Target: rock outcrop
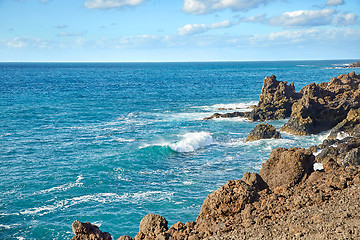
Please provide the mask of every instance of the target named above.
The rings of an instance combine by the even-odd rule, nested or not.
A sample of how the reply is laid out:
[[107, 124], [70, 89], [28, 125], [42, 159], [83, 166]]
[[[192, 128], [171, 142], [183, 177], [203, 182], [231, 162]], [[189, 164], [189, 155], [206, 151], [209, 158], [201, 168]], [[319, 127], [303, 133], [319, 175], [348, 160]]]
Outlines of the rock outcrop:
[[300, 91], [302, 98], [293, 104], [289, 121], [280, 129], [283, 131], [298, 135], [302, 135], [315, 134], [332, 128], [345, 119], [351, 109], [358, 109], [360, 105], [360, 75], [356, 75], [354, 71], [331, 79], [330, 83], [323, 83], [317, 84], [313, 83], [306, 86]]
[[73, 233], [76, 235], [70, 240], [112, 240], [111, 235], [107, 232], [102, 232], [97, 226], [92, 224], [88, 222], [83, 223], [77, 220], [73, 222], [72, 227]]
[[[287, 82], [277, 81], [275, 76], [266, 77], [262, 89], [259, 103], [255, 106], [251, 112], [237, 112], [221, 114], [217, 113], [205, 119], [209, 119], [223, 117], [241, 117], [246, 118], [252, 121], [260, 121], [281, 119], [290, 117], [289, 121], [279, 130], [297, 135], [305, 135], [314, 134], [331, 129], [349, 117], [349, 119], [339, 127], [339, 132], [341, 127], [345, 128], [351, 125], [353, 121], [357, 121], [359, 112], [354, 111], [360, 108], [360, 74], [355, 74], [355, 72], [351, 72], [331, 79], [332, 81], [318, 84], [313, 83], [306, 86], [299, 92], [295, 92], [294, 84], [287, 85]], [[348, 113], [353, 110], [349, 116]]]
[[280, 132], [277, 131], [276, 128], [269, 124], [259, 124], [251, 131], [246, 140], [246, 142], [254, 141], [262, 139], [269, 139], [273, 138], [276, 139], [280, 139], [282, 138]]
[[277, 81], [276, 77], [274, 75], [265, 78], [264, 81], [260, 96], [260, 100], [257, 106], [248, 114], [247, 118], [253, 121], [259, 121], [270, 120], [283, 119], [291, 115], [291, 110], [293, 103], [299, 99], [301, 95], [295, 91], [294, 83], [287, 85], [287, 81]]
[[287, 82], [277, 81], [275, 76], [274, 75], [265, 78], [264, 81], [260, 96], [260, 102], [255, 106], [253, 106], [253, 110], [250, 112], [237, 112], [221, 114], [220, 113], [216, 113], [204, 119], [204, 120], [208, 120], [214, 118], [219, 118], [242, 117], [247, 118], [252, 121], [261, 121], [270, 120], [283, 119], [290, 116], [293, 103], [301, 97], [300, 93], [295, 92], [295, 88], [293, 83], [287, 86]]

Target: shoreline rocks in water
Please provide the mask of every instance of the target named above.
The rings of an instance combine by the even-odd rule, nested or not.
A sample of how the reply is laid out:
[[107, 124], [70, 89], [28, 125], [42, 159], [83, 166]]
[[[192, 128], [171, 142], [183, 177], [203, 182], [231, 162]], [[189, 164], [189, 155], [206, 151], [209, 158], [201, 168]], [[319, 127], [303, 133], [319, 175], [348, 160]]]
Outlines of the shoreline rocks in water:
[[281, 131], [297, 135], [305, 135], [314, 134], [331, 129], [341, 122], [346, 119], [350, 110], [357, 110], [360, 106], [360, 74], [355, 74], [355, 72], [351, 72], [331, 79], [332, 81], [318, 84], [313, 83], [306, 86], [298, 92], [295, 92], [295, 88], [293, 83], [289, 85], [285, 82], [277, 81], [275, 76], [265, 77], [258, 105], [255, 106], [251, 112], [237, 112], [221, 114], [216, 113], [211, 116], [203, 119], [208, 120], [213, 118], [226, 117], [242, 117], [254, 121], [275, 120], [290, 117], [288, 121], [280, 130]]
[[274, 139], [280, 139], [282, 138], [280, 132], [277, 131], [276, 128], [269, 124], [259, 124], [251, 131], [246, 140], [246, 142], [254, 141], [262, 139], [269, 139], [273, 138]]
[[[300, 92], [302, 96], [293, 103], [288, 128], [302, 131], [306, 134], [324, 129], [332, 128], [328, 137], [318, 146], [314, 146], [308, 149], [296, 148], [289, 149], [283, 148], [274, 149], [271, 153], [269, 159], [263, 164], [259, 173], [245, 173], [242, 180], [231, 180], [209, 195], [204, 201], [196, 221], [184, 223], [178, 222], [169, 227], [165, 218], [155, 214], [148, 214], [140, 222], [138, 234], [133, 238], [129, 236], [122, 236], [118, 240], [191, 240], [210, 239], [214, 240], [229, 239], [235, 240], [244, 239], [360, 239], [360, 161], [360, 120], [359, 95], [360, 76], [353, 72], [332, 79], [330, 83], [312, 84], [307, 86]], [[75, 221], [73, 225], [74, 236], [72, 240], [80, 239], [85, 240], [106, 240], [111, 239], [110, 234], [101, 232], [98, 227], [89, 223], [82, 223]], [[286, 84], [277, 84], [272, 77], [266, 81], [270, 81], [274, 91], [286, 94], [278, 89], [286, 89]], [[323, 170], [315, 171], [313, 167], [314, 162], [323, 164]], [[286, 91], [293, 92], [291, 87]], [[282, 106], [280, 112], [284, 112]]]

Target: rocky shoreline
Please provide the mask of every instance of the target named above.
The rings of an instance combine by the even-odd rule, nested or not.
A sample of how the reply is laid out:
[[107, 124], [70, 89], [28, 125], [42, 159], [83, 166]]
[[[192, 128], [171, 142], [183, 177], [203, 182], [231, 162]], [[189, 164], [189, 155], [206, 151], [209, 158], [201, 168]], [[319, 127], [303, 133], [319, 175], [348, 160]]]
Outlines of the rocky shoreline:
[[[329, 83], [309, 84], [296, 93], [294, 85], [279, 81], [273, 76], [265, 78], [259, 102], [251, 112], [236, 112], [224, 115], [215, 114], [208, 118], [221, 117], [245, 117], [253, 121], [260, 121], [289, 118], [288, 122], [280, 130], [299, 135], [315, 134], [330, 129], [329, 137], [321, 144], [308, 149], [298, 148], [278, 148], [273, 150], [269, 158], [263, 165], [259, 173], [245, 173], [242, 180], [231, 180], [209, 195], [205, 200], [195, 222], [177, 223], [169, 227], [165, 217], [150, 213], [141, 220], [138, 234], [133, 238], [124, 235], [118, 240], [156, 240], [243, 239], [360, 239], [360, 160], [360, 75], [353, 72], [330, 79]], [[94, 224], [75, 221], [73, 225], [74, 236], [71, 240], [105, 240], [112, 239], [110, 234], [101, 232]], [[262, 124], [249, 135], [251, 141], [263, 138], [280, 138], [279, 133], [267, 124]], [[314, 163], [322, 164], [323, 169], [314, 171]]]

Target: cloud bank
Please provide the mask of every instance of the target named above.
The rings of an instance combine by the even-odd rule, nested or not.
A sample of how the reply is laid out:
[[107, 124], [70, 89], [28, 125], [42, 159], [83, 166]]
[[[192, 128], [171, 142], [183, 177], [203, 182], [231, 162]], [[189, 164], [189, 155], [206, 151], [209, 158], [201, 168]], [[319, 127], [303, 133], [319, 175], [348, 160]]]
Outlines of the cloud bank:
[[209, 24], [211, 25], [199, 24], [188, 24], [183, 27], [179, 28], [178, 29], [178, 35], [182, 36], [187, 35], [192, 35], [196, 34], [203, 33], [211, 29], [215, 29], [224, 28], [228, 27], [232, 25], [229, 20], [225, 20], [225, 21], [215, 23]]
[[118, 8], [126, 6], [135, 6], [140, 4], [146, 0], [86, 0], [85, 5], [86, 8], [93, 9], [105, 9]]
[[276, 0], [184, 0], [184, 3], [183, 10], [188, 13], [193, 14], [206, 14], [215, 11], [225, 9], [230, 9], [234, 11], [246, 11], [250, 9], [259, 7], [260, 5], [264, 5], [274, 1]]

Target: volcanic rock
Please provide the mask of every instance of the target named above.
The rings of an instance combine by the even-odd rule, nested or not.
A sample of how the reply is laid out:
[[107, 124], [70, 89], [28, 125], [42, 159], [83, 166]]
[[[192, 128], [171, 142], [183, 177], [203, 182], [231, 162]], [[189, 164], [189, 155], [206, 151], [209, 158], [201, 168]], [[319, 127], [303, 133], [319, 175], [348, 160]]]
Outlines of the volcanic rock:
[[259, 173], [263, 180], [269, 185], [270, 189], [274, 189], [277, 187], [289, 187], [295, 185], [308, 176], [313, 172], [313, 165], [314, 157], [311, 151], [299, 148], [286, 149], [284, 148], [278, 148], [273, 150], [269, 158], [262, 166], [262, 168]]
[[317, 146], [320, 148], [319, 152], [316, 156], [315, 161], [321, 163], [326, 161], [332, 159], [339, 164], [347, 166], [350, 165], [360, 165], [360, 138], [352, 137], [348, 137], [340, 140], [337, 139], [333, 140], [334, 139], [325, 140], [322, 145]]
[[330, 83], [323, 83], [317, 84], [313, 83], [306, 86], [300, 91], [302, 98], [293, 104], [289, 121], [280, 129], [283, 131], [298, 135], [302, 135], [315, 134], [332, 128], [345, 119], [350, 110], [359, 108], [360, 104], [360, 75], [356, 75], [354, 71], [331, 79]]
[[348, 113], [346, 118], [332, 129], [328, 138], [334, 139], [348, 137], [346, 136], [360, 137], [360, 109], [351, 109]]
[[295, 92], [294, 82], [287, 86], [287, 81], [277, 81], [275, 76], [273, 75], [264, 79], [263, 85], [260, 96], [260, 100], [258, 104], [247, 117], [253, 121], [261, 120], [259, 121], [270, 120], [283, 119], [291, 115], [291, 110], [293, 103], [301, 97], [301, 95]]
[[272, 139], [270, 138], [280, 139], [282, 138], [280, 132], [276, 131], [276, 128], [269, 124], [259, 124], [251, 131], [246, 140], [246, 142], [258, 140], [263, 139]]
[[75, 221], [74, 221], [72, 225], [72, 229], [75, 235], [75, 236], [70, 239], [73, 240], [110, 240], [112, 239], [110, 234], [106, 232], [102, 232], [97, 226], [92, 224], [88, 222], [83, 223], [77, 220]]
[[259, 174], [255, 173], [246, 172], [243, 176], [242, 181], [243, 181], [249, 185], [253, 188], [258, 192], [269, 188], [268, 184], [265, 182]]
[[139, 229], [139, 233], [135, 236], [134, 240], [147, 240], [154, 239], [158, 236], [164, 234], [168, 229], [168, 224], [167, 220], [163, 217], [159, 215], [153, 214], [147, 214], [140, 222]]
[[295, 88], [293, 82], [288, 86], [286, 81], [277, 81], [275, 76], [274, 75], [265, 78], [264, 81], [260, 96], [260, 100], [258, 104], [254, 106], [252, 112], [237, 112], [221, 114], [220, 113], [216, 113], [211, 116], [203, 119], [206, 120], [222, 117], [224, 118], [235, 117], [242, 117], [247, 118], [252, 121], [259, 121], [270, 120], [283, 119], [290, 116], [293, 103], [301, 97], [300, 93], [295, 92]]

